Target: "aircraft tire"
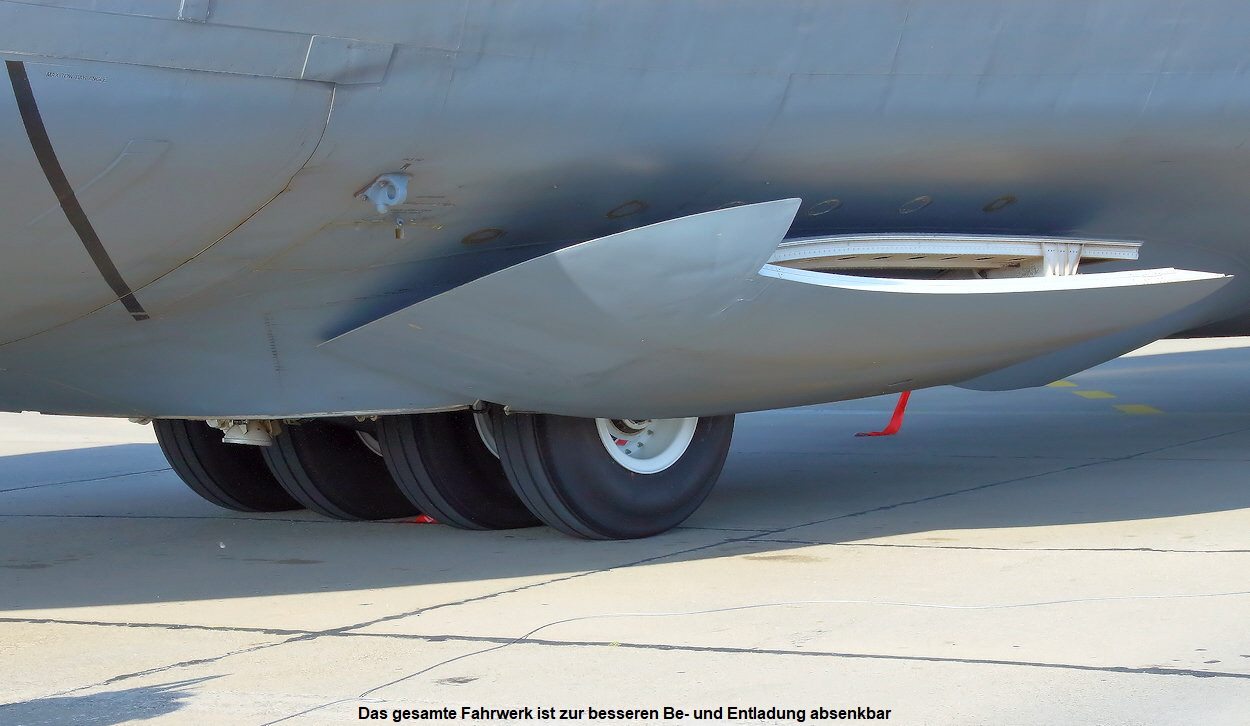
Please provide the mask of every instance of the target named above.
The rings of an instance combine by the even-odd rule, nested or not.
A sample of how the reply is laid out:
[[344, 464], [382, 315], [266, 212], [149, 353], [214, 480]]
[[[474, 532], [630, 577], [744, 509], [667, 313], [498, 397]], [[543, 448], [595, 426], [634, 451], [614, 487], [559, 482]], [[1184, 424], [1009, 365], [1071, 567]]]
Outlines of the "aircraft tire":
[[258, 447], [223, 442], [221, 432], [200, 421], [173, 419], [155, 419], [153, 424], [158, 444], [173, 469], [189, 488], [207, 501], [224, 508], [244, 512], [269, 512], [302, 509], [303, 505], [290, 496], [269, 470]]
[[[671, 461], [655, 472], [643, 473], [650, 462], [622, 463], [621, 456], [610, 449], [603, 432], [613, 421], [540, 414], [505, 414], [499, 409], [492, 409], [492, 424], [504, 468], [520, 498], [541, 521], [570, 535], [593, 539], [630, 539], [656, 535], [680, 524], [696, 510], [713, 488], [727, 456], [733, 429], [734, 416], [660, 420], [655, 422], [680, 429], [686, 443], [657, 444]], [[645, 426], [648, 422], [630, 422]]]
[[321, 421], [307, 421], [297, 424], [284, 426], [282, 433], [275, 437], [273, 445], [264, 449], [263, 456], [273, 474], [290, 495], [309, 509], [328, 517], [346, 520], [374, 520], [415, 516], [419, 514], [417, 507], [403, 495], [391, 477], [382, 459], [370, 450], [354, 429]]
[[378, 419], [377, 436], [388, 469], [402, 492], [424, 513], [439, 522], [466, 529], [487, 530], [535, 526], [541, 523], [521, 501], [514, 491], [499, 461], [483, 441], [471, 410], [441, 413], [387, 416]]

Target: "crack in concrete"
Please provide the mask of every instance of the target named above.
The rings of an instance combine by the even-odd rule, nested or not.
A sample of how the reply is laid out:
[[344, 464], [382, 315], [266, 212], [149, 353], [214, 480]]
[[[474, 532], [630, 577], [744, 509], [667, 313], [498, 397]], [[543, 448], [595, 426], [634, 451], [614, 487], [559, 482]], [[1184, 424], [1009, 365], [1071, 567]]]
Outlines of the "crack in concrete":
[[[115, 676], [98, 683], [82, 686], [52, 695], [56, 696], [112, 685], [122, 681], [177, 669], [217, 662], [232, 657], [326, 637], [409, 638], [436, 642], [455, 641], [493, 643], [492, 650], [523, 642], [549, 647], [619, 647], [660, 651], [708, 652], [712, 653], [892, 660], [920, 662], [997, 665], [1149, 675], [1250, 679], [1250, 674], [1159, 667], [1098, 666], [992, 659], [966, 659], [949, 657], [771, 649], [734, 648], [726, 646], [684, 646], [672, 644], [562, 641], [480, 636], [378, 634], [357, 632], [364, 628], [416, 616], [436, 610], [493, 599], [506, 595], [603, 573], [671, 559], [736, 543], [781, 541], [774, 536], [799, 528], [878, 513], [1099, 465], [1129, 460], [1159, 452], [1250, 430], [1246, 427], [1234, 431], [1217, 434], [1124, 456], [1093, 460], [1044, 472], [1017, 477], [809, 521], [805, 523], [763, 530], [719, 530], [724, 531], [742, 531], [744, 535], [611, 566], [550, 579], [488, 594], [438, 604], [357, 623], [319, 631], [219, 627], [169, 624], [101, 623], [44, 619], [0, 618], [0, 622], [58, 623], [124, 627], [141, 627], [246, 632], [285, 636], [282, 640], [230, 651], [216, 656], [183, 661]], [[219, 517], [181, 517], [126, 515], [0, 515], [4, 517], [47, 517], [131, 519], [223, 519]], [[486, 652], [477, 650], [368, 690], [367, 694], [459, 659]], [[286, 521], [319, 524], [318, 520], [281, 520], [243, 517], [260, 521]], [[80, 482], [57, 482], [28, 488]], [[119, 475], [128, 476], [165, 470], [165, 469]]]
[[[450, 634], [378, 633], [350, 632], [351, 628], [333, 628], [319, 631], [164, 623], [133, 623], [47, 619], [0, 618], [0, 622], [205, 631], [295, 636], [279, 642], [262, 644], [235, 650], [216, 656], [187, 660], [112, 677], [102, 682], [57, 693], [51, 696], [111, 685], [121, 681], [184, 667], [206, 664], [296, 642], [304, 642], [323, 637], [337, 637], [391, 640], [412, 640], [430, 643], [478, 643], [498, 646], [529, 645], [558, 648], [617, 648], [666, 652], [710, 653], [714, 654], [816, 657], [984, 665], [996, 665], [1146, 675], [1250, 679], [1250, 673], [1215, 671], [1157, 666], [1100, 666], [1080, 664], [986, 658], [967, 658], [839, 651], [756, 648], [617, 641], [569, 640]], [[485, 654], [485, 650], [466, 655]]]
[[[293, 523], [317, 525], [345, 525], [341, 520], [310, 518], [305, 519], [271, 516], [249, 516], [244, 513], [223, 512], [222, 514], [208, 515], [137, 515], [115, 514], [36, 514], [32, 513], [18, 514], [0, 513], [0, 519], [93, 519], [116, 520], [157, 520], [180, 521], [213, 520], [234, 522], [243, 521]], [[370, 522], [367, 524], [388, 524], [388, 522]]]
[[49, 482], [5, 489], [0, 489], [0, 494], [23, 491], [48, 487], [105, 481], [168, 471], [172, 471], [172, 467], [164, 467], [155, 469], [121, 473], [83, 479]]
[[996, 665], [1067, 669], [1114, 673], [1211, 678], [1250, 679], [1250, 673], [1244, 673], [1149, 666], [1140, 667], [1124, 666], [1100, 666], [1039, 661], [931, 656], [917, 656], [890, 654], [738, 647], [728, 646], [708, 646], [612, 641], [576, 641], [504, 638], [486, 636], [348, 633], [347, 637], [405, 638], [434, 643], [445, 642], [474, 642], [489, 643], [503, 646], [532, 644], [547, 647], [594, 647], [721, 654], [820, 657], [984, 665]]
[[[658, 558], [650, 558], [640, 561], [572, 574], [482, 595], [437, 604], [353, 624], [317, 631], [292, 631], [289, 637], [277, 642], [264, 644], [211, 657], [176, 663], [112, 677], [104, 681], [81, 686], [46, 696], [55, 697], [114, 684], [121, 681], [182, 667], [212, 663], [240, 654], [246, 654], [299, 642], [307, 642], [321, 638], [346, 635], [353, 631], [383, 623], [420, 615], [432, 611], [495, 598], [551, 584], [568, 581], [624, 567], [628, 567]], [[117, 623], [117, 627], [148, 627], [168, 629], [204, 629], [227, 631], [232, 629], [186, 625]], [[40, 620], [51, 623], [73, 622], [47, 619], [0, 618], [0, 622], [33, 622]], [[85, 625], [114, 625], [87, 621], [78, 621]], [[239, 632], [264, 632], [244, 629]]]
[[1218, 550], [1174, 549], [1143, 547], [1004, 547], [965, 545], [936, 545], [905, 543], [840, 542], [777, 538], [755, 540], [770, 543], [811, 546], [862, 547], [920, 549], [1025, 552], [1138, 552], [1177, 554], [1250, 554], [1250, 549], [1222, 549]]
[[32, 618], [0, 617], [0, 623], [18, 624], [87, 626], [121, 628], [200, 631], [260, 634], [280, 636], [303, 635], [319, 632], [301, 629], [289, 629], [237, 626], [217, 626], [190, 624], [150, 622], [95, 621], [49, 618]]
[[762, 540], [767, 537], [800, 528], [883, 512], [911, 505], [920, 504], [1022, 482], [1101, 465], [1126, 461], [1168, 450], [1250, 431], [1250, 427], [1243, 427], [1234, 430], [1202, 437], [1122, 456], [1096, 460], [1042, 472], [988, 483], [924, 497], [879, 506], [775, 529], [746, 539]]

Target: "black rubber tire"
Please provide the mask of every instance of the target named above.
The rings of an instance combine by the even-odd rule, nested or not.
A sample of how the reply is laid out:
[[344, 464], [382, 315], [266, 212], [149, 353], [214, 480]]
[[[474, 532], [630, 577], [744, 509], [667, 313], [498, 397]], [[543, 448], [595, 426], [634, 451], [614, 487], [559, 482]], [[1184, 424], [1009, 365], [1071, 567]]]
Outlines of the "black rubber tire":
[[499, 461], [480, 439], [471, 410], [441, 413], [386, 416], [377, 421], [377, 436], [387, 467], [400, 490], [424, 513], [439, 522], [466, 529], [485, 530], [535, 526], [541, 523], [520, 500], [514, 491]]
[[153, 424], [158, 444], [173, 469], [192, 491], [215, 505], [240, 512], [269, 512], [302, 509], [303, 505], [289, 495], [268, 468], [259, 447], [222, 442], [222, 432], [201, 421], [173, 419], [156, 419]]
[[493, 430], [503, 466], [522, 501], [543, 522], [568, 534], [593, 539], [630, 539], [656, 535], [677, 526], [694, 512], [714, 487], [727, 455], [732, 437], [734, 416], [700, 418], [688, 449], [676, 463], [656, 474], [640, 474], [627, 470], [612, 459], [602, 444], [594, 420], [541, 414], [504, 414], [498, 408], [491, 411]]
[[313, 511], [332, 518], [347, 520], [375, 520], [417, 516], [420, 510], [404, 496], [390, 476], [382, 459], [367, 448], [353, 428], [317, 421], [306, 421], [298, 424], [283, 426], [283, 431], [263, 453], [266, 462], [276, 478], [291, 496]]

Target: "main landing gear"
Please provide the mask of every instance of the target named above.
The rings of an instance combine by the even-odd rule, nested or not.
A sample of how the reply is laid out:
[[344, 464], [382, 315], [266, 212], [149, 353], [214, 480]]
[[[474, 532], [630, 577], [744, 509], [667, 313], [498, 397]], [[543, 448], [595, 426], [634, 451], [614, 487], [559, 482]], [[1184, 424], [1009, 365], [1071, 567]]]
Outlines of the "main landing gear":
[[733, 416], [652, 420], [589, 419], [537, 414], [504, 415], [496, 409], [491, 421], [500, 445], [500, 456], [514, 489], [529, 508], [544, 523], [572, 535], [596, 539], [621, 539], [645, 537], [665, 532], [688, 518], [709, 494], [718, 477], [728, 451], [733, 427]]
[[158, 440], [176, 472], [200, 495], [219, 505], [246, 511], [272, 511], [303, 506], [329, 517], [348, 520], [410, 518], [422, 512], [440, 522], [465, 529], [504, 529], [546, 524], [574, 536], [596, 539], [626, 539], [655, 535], [677, 526], [693, 513], [713, 488], [727, 455], [733, 428], [733, 416], [667, 419], [592, 419], [528, 413], [505, 414], [500, 406], [484, 410], [380, 417], [373, 425], [322, 419], [285, 423], [269, 447], [221, 443], [221, 433], [198, 421], [156, 420]]
[[221, 432], [200, 421], [157, 419], [152, 422], [158, 443], [175, 472], [194, 492], [213, 504], [229, 509], [246, 512], [286, 511], [304, 507], [287, 492], [270, 471], [258, 447], [223, 443]]
[[539, 521], [515, 493], [497, 455], [488, 444], [491, 440], [489, 432], [481, 430], [472, 411], [381, 417], [378, 422], [378, 437], [386, 463], [394, 479], [407, 497], [418, 505], [422, 512], [440, 522], [467, 529], [506, 529], [538, 525]]
[[283, 432], [274, 438], [273, 446], [264, 447], [265, 460], [274, 475], [291, 496], [311, 510], [332, 518], [351, 520], [372, 520], [416, 516], [420, 513], [415, 504], [405, 497], [391, 477], [369, 434], [349, 427], [313, 420], [285, 426]]

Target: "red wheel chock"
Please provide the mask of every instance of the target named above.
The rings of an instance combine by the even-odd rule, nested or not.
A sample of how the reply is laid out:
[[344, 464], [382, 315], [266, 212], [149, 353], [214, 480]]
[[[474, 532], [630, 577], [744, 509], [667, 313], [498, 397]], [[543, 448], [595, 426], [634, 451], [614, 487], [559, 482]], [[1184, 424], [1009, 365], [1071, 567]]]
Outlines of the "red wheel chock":
[[887, 436], [896, 434], [901, 427], [905, 411], [910, 395], [910, 391], [906, 391], [901, 394], [889, 423], [886, 428], [881, 431], [871, 432], [863, 432], [855, 434], [857, 437], [872, 436]]

